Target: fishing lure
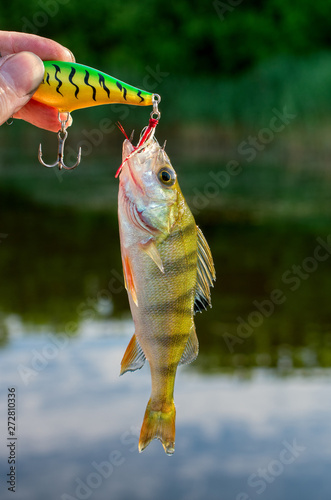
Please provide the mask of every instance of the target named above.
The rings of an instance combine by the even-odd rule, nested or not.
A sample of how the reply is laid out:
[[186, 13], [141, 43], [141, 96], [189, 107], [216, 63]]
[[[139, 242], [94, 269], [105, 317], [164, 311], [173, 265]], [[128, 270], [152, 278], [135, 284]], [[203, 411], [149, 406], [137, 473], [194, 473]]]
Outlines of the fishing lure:
[[[81, 64], [58, 61], [44, 61], [45, 72], [43, 80], [32, 98], [37, 101], [57, 109], [59, 114], [60, 129], [58, 133], [58, 152], [57, 161], [51, 165], [46, 164], [42, 159], [42, 149], [40, 144], [39, 148], [38, 159], [44, 166], [49, 167], [57, 166], [61, 169], [71, 170], [79, 165], [81, 158], [81, 147], [79, 150], [76, 163], [70, 167], [65, 166], [63, 158], [64, 144], [68, 134], [66, 128], [71, 112], [77, 109], [112, 103], [120, 103], [141, 106], [153, 105], [154, 109], [160, 100], [159, 96], [129, 85], [105, 73]], [[62, 120], [59, 113], [66, 113], [66, 118]]]

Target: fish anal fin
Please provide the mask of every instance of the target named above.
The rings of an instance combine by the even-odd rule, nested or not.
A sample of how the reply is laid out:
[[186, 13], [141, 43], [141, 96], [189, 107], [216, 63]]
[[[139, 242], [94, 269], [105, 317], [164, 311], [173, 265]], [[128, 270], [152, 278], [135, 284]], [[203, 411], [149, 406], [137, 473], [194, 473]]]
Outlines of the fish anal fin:
[[180, 365], [184, 364], [188, 364], [192, 362], [196, 359], [198, 355], [199, 347], [198, 339], [196, 333], [196, 332], [194, 325], [191, 331], [185, 348], [181, 358], [179, 362]]
[[198, 253], [197, 285], [194, 306], [194, 312], [201, 311], [211, 305], [210, 287], [212, 287], [213, 283], [216, 279], [216, 274], [212, 256], [209, 246], [200, 228], [197, 225]]
[[142, 250], [147, 253], [149, 257], [153, 260], [162, 273], [164, 273], [164, 269], [161, 257], [159, 252], [156, 246], [154, 238], [150, 238], [145, 242], [140, 242], [139, 245]]
[[150, 443], [153, 439], [158, 439], [160, 440], [167, 455], [173, 455], [175, 448], [175, 422], [176, 410], [173, 400], [162, 407], [161, 411], [156, 411], [152, 409], [151, 398], [147, 405], [141, 429], [138, 448], [141, 453]]
[[145, 355], [137, 339], [135, 333], [131, 339], [128, 345], [121, 362], [121, 368], [120, 375], [121, 375], [128, 371], [134, 371], [141, 368], [144, 364], [146, 359]]
[[122, 260], [123, 264], [123, 269], [125, 284], [126, 290], [130, 293], [133, 300], [137, 307], [138, 305], [138, 301], [136, 291], [133, 274], [132, 269], [128, 255], [124, 255]]

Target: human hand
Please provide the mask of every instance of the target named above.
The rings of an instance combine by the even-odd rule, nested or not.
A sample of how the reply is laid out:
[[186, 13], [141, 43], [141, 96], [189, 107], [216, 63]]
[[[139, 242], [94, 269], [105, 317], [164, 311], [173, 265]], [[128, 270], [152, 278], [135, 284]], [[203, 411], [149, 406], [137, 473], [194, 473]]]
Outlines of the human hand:
[[[55, 132], [59, 131], [58, 111], [54, 108], [45, 105], [31, 99], [33, 94], [43, 79], [44, 71], [42, 60], [58, 60], [71, 62], [75, 61], [73, 54], [67, 49], [53, 40], [30, 34], [14, 32], [0, 31], [0, 125], [12, 116], [29, 122], [38, 127]], [[69, 120], [68, 125], [72, 124]]]

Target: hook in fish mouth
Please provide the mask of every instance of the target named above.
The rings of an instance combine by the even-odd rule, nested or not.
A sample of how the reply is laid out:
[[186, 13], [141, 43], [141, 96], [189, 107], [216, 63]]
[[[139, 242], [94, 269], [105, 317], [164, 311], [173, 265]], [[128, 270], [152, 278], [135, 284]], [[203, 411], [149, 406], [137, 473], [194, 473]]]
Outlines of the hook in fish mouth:
[[[115, 179], [119, 176], [124, 164], [135, 152], [139, 151], [142, 145], [143, 145], [154, 136], [156, 127], [160, 119], [161, 114], [158, 108], [161, 98], [159, 94], [153, 94], [153, 111], [151, 112], [148, 126], [143, 129], [138, 145], [135, 147], [133, 146], [134, 150], [124, 160], [118, 169], [115, 175]], [[128, 141], [132, 144], [134, 130], [129, 139], [122, 125], [118, 122], [117, 124], [119, 128], [125, 136]]]
[[129, 160], [133, 155], [142, 150], [145, 146], [145, 144], [153, 138], [155, 133], [155, 130], [159, 120], [151, 117], [149, 120], [149, 125], [143, 129], [140, 140], [137, 146], [133, 146], [131, 142], [133, 138], [133, 131], [129, 139], [122, 125], [118, 122], [118, 126], [119, 128], [133, 147], [133, 151], [125, 158], [115, 174], [116, 179], [119, 175], [125, 162]]
[[118, 121], [116, 124], [119, 129], [123, 134], [130, 143], [131, 141], [131, 136], [130, 138], [130, 139], [129, 139], [125, 130], [122, 124]]

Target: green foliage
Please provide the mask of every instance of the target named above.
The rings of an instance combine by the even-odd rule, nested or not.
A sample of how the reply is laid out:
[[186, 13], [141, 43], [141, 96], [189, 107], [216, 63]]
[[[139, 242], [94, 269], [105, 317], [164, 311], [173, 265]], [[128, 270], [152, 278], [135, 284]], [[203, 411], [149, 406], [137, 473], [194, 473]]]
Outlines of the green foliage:
[[[158, 0], [94, 1], [93, 6], [86, 0], [17, 0], [0, 4], [0, 17], [2, 29], [24, 31], [55, 39], [72, 50], [78, 62], [100, 69], [138, 87], [157, 92], [162, 96], [162, 122], [171, 124], [206, 123], [234, 126], [240, 124], [259, 127], [268, 125], [274, 107], [281, 110], [286, 106], [289, 111], [297, 115], [296, 123], [311, 125], [318, 119], [328, 120], [331, 107], [331, 59], [330, 50], [331, 38], [328, 19], [328, 4], [323, 0], [292, 0], [243, 1], [233, 8], [230, 0], [213, 0], [209, 2], [202, 0], [179, 0], [169, 3]], [[131, 108], [128, 120], [135, 126], [135, 111]], [[89, 110], [81, 113], [84, 124], [89, 115]], [[91, 125], [95, 126], [96, 118], [92, 114]]]
[[134, 0], [113, 0], [109, 2], [101, 0], [46, 0], [17, 0], [13, 2], [2, 2], [0, 6], [1, 25], [3, 30], [25, 31], [55, 39], [72, 49], [78, 61], [108, 70], [121, 69], [123, 73], [145, 73], [147, 65], [160, 65], [163, 71], [179, 75], [228, 75], [240, 72], [278, 54], [290, 54], [301, 55], [329, 48], [331, 40], [329, 25], [329, 4], [323, 0], [292, 0], [243, 1], [233, 8], [229, 0], [215, 0], [206, 2], [202, 0], [177, 0], [171, 3], [160, 0], [145, 0], [141, 3]]

